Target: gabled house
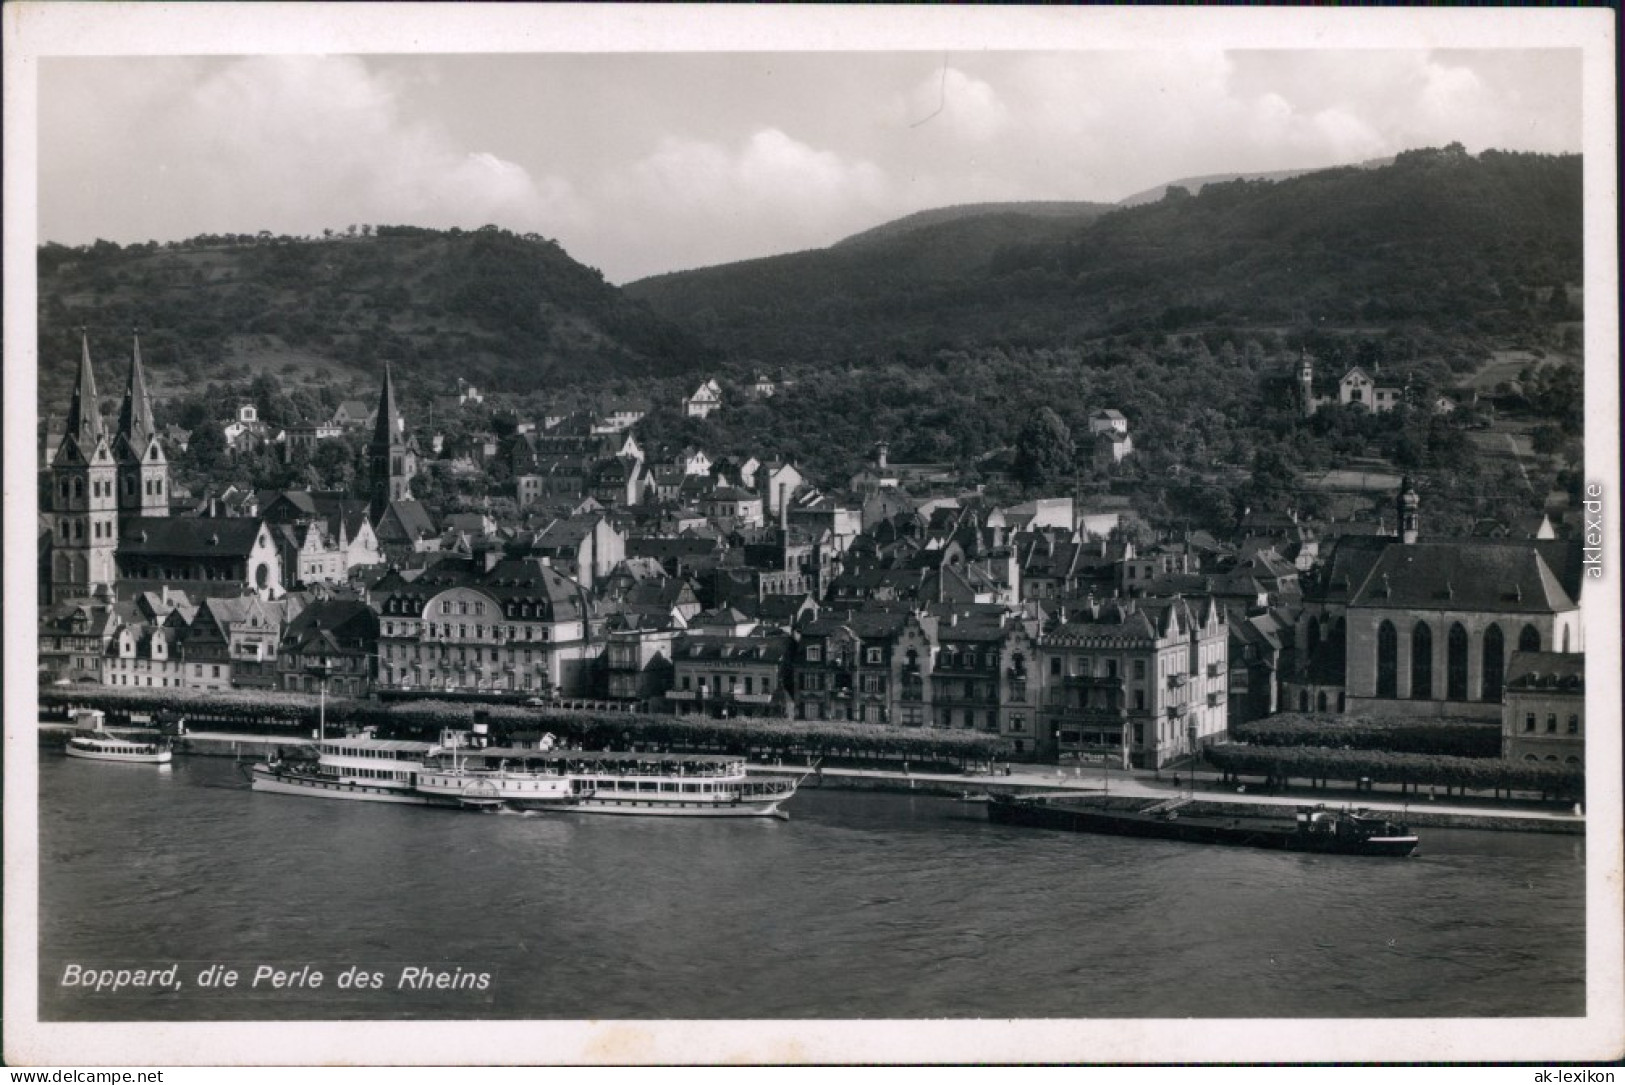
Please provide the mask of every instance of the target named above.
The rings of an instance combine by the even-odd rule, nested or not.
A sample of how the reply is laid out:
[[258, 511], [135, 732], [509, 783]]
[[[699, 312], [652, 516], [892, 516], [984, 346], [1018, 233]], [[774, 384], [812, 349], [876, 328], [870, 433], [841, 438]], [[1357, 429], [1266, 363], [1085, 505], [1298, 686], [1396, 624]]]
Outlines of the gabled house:
[[1373, 412], [1384, 412], [1392, 410], [1401, 402], [1402, 389], [1388, 386], [1378, 386], [1374, 378], [1358, 365], [1345, 372], [1339, 383], [1338, 402], [1345, 406], [1359, 406]]
[[705, 418], [722, 407], [722, 394], [720, 386], [715, 379], [708, 379], [689, 396], [683, 400], [683, 408], [685, 416]]
[[155, 688], [180, 688], [183, 684], [183, 663], [177, 632], [160, 625], [143, 622], [126, 622], [109, 642], [102, 658], [101, 683], [109, 686]]
[[313, 602], [289, 622], [282, 636], [277, 660], [280, 689], [291, 691], [318, 692], [325, 683], [328, 694], [356, 698], [371, 693], [376, 663], [380, 625], [378, 613], [361, 601], [332, 599]]

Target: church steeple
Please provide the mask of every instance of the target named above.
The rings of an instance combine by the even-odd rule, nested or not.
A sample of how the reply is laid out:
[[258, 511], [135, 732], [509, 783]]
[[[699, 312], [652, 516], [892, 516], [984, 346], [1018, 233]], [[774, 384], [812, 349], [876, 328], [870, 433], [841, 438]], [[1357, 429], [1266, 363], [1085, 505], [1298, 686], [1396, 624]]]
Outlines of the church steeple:
[[387, 445], [397, 442], [401, 433], [401, 426], [394, 393], [391, 369], [386, 361], [386, 366], [377, 413], [373, 441], [374, 445]]
[[1405, 476], [1402, 483], [1401, 491], [1396, 503], [1398, 515], [1400, 541], [1405, 544], [1416, 543], [1419, 533], [1419, 518], [1418, 513], [1419, 497], [1409, 476]]
[[105, 433], [88, 346], [88, 336], [82, 334], [82, 356], [66, 422], [66, 433], [78, 442], [82, 454], [89, 458], [96, 443]]
[[81, 599], [111, 599], [116, 578], [114, 558], [117, 542], [116, 466], [100, 411], [87, 336], [82, 336], [81, 362], [67, 417], [66, 433], [53, 458], [51, 469], [51, 523], [50, 596], [52, 603]]
[[371, 486], [370, 505], [374, 518], [380, 517], [391, 502], [411, 499], [406, 469], [407, 446], [403, 435], [393, 387], [392, 373], [387, 363], [381, 391], [374, 434], [368, 449]]
[[117, 433], [126, 439], [132, 447], [143, 447], [156, 433], [149, 395], [146, 389], [140, 351], [139, 338], [135, 336], [128, 381], [121, 407], [117, 425]]
[[119, 416], [113, 448], [119, 467], [118, 511], [125, 516], [167, 516], [169, 512], [169, 487], [167, 459], [158, 440], [149, 395], [145, 383], [138, 336], [134, 341], [129, 376]]

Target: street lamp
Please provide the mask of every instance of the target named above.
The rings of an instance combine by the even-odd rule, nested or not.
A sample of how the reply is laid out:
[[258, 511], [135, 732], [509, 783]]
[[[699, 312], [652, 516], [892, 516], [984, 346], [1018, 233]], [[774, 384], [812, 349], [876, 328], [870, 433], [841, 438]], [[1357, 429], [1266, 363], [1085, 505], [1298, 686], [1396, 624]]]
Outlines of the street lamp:
[[325, 697], [327, 689], [327, 684], [333, 670], [333, 663], [331, 657], [324, 651], [316, 665], [307, 668], [307, 673], [320, 680], [319, 693], [319, 714], [318, 743], [325, 740]]
[[1190, 787], [1190, 796], [1194, 801], [1196, 767], [1198, 762], [1197, 740], [1198, 734], [1197, 725], [1193, 717], [1187, 728], [1187, 733], [1191, 762], [1189, 769]]

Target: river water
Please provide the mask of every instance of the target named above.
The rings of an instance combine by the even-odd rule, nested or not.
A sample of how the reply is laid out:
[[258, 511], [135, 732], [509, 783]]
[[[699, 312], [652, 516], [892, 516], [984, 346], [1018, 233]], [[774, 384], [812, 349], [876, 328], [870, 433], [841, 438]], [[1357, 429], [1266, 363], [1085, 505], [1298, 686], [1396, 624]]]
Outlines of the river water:
[[[1421, 856], [1406, 860], [1322, 857], [990, 826], [981, 807], [938, 798], [803, 789], [789, 805], [790, 820], [701, 821], [561, 814], [497, 815], [250, 793], [229, 760], [184, 758], [168, 769], [87, 763], [41, 752], [40, 1020], [628, 1019], [1573, 1016], [1585, 1014], [1583, 837], [1426, 829]], [[110, 993], [62, 985], [68, 967], [162, 969], [174, 964], [178, 989]], [[197, 981], [211, 964], [238, 973], [237, 986], [202, 988]], [[250, 983], [260, 967], [288, 972], [283, 987]], [[376, 991], [338, 982], [351, 969], [382, 984]]]

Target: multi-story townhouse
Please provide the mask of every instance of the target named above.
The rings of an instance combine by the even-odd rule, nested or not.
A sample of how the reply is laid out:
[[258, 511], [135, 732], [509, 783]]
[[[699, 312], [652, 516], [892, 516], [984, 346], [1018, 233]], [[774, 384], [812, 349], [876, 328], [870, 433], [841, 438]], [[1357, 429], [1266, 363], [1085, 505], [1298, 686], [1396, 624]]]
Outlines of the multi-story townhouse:
[[175, 630], [142, 622], [126, 623], [109, 642], [102, 658], [101, 682], [109, 686], [155, 688], [182, 687], [184, 666]]
[[459, 689], [554, 692], [569, 696], [587, 696], [596, 689], [595, 668], [604, 648], [604, 620], [587, 588], [536, 558], [498, 560], [492, 555], [479, 565], [467, 560], [444, 560], [411, 579], [399, 571], [389, 572], [372, 590], [382, 621], [377, 685], [382, 689]]
[[1561, 763], [1571, 766], [1585, 765], [1585, 657], [1583, 653], [1515, 652], [1510, 659], [1506, 681], [1502, 728], [1502, 756], [1509, 761]]
[[883, 724], [894, 720], [893, 698], [899, 677], [894, 666], [899, 633], [916, 617], [911, 609], [872, 607], [861, 610], [824, 613], [802, 626], [792, 664], [792, 688], [798, 717], [808, 719], [841, 719]]
[[602, 513], [588, 513], [541, 523], [534, 531], [521, 534], [509, 550], [514, 556], [539, 559], [589, 589], [626, 558], [626, 536]]
[[1038, 638], [1045, 685], [1041, 718], [1060, 758], [1100, 759], [1143, 767], [1159, 767], [1225, 735], [1227, 728], [1228, 623], [1224, 611], [1211, 600], [1172, 599], [1115, 600], [1069, 609]]
[[682, 630], [681, 624], [670, 614], [654, 615], [623, 612], [611, 616], [605, 624], [605, 652], [607, 695], [611, 699], [633, 701], [645, 706], [663, 698], [673, 683], [673, 643]]
[[673, 685], [664, 695], [678, 712], [698, 712], [715, 715], [781, 715], [789, 705], [790, 697], [784, 683], [787, 662], [794, 646], [791, 636], [776, 633], [739, 636], [689, 633], [678, 636], [673, 646]]
[[42, 683], [65, 683], [100, 680], [102, 672], [101, 660], [120, 623], [112, 605], [88, 603], [60, 603], [43, 610], [38, 624], [39, 674]]
[[325, 681], [327, 692], [340, 696], [364, 696], [373, 689], [380, 627], [379, 615], [360, 600], [330, 599], [313, 602], [289, 622], [282, 636], [277, 662], [281, 689], [293, 691], [318, 692]]
[[297, 596], [274, 602], [247, 596], [236, 598], [205, 598], [188, 624], [182, 644], [185, 683], [188, 687], [209, 689], [242, 688], [276, 689], [281, 686], [278, 664], [278, 650], [284, 625], [299, 613], [303, 605]]

